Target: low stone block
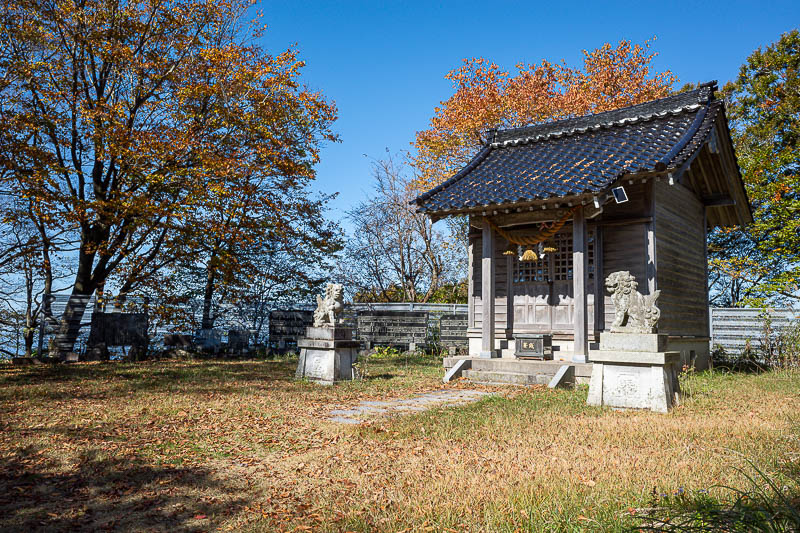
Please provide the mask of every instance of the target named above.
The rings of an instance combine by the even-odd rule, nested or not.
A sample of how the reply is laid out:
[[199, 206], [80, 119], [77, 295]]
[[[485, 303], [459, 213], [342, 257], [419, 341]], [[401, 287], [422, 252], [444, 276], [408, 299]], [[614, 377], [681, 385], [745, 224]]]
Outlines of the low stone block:
[[549, 388], [564, 387], [574, 383], [575, 377], [574, 366], [568, 365], [562, 365], [557, 372], [549, 382], [548, 385]]
[[305, 338], [308, 339], [331, 340], [352, 340], [352, 328], [342, 327], [307, 327]]
[[679, 401], [678, 369], [680, 358], [679, 352], [604, 352], [600, 354], [592, 353], [594, 363], [587, 404], [592, 405], [605, 405], [616, 408], [648, 409], [657, 412], [665, 413]]
[[469, 359], [460, 359], [448, 370], [443, 378], [443, 382], [446, 383], [461, 376], [464, 370], [470, 369], [472, 361]]
[[352, 366], [357, 357], [355, 349], [329, 350], [302, 349], [295, 378], [302, 379], [303, 378], [323, 384], [329, 385], [339, 381], [352, 380]]
[[597, 363], [592, 365], [592, 373], [590, 379], [590, 385], [587, 400], [587, 405], [599, 406], [603, 405], [603, 397], [602, 393], [603, 387], [603, 378], [604, 364]]
[[615, 365], [605, 365], [603, 379], [603, 404], [615, 407], [632, 408], [651, 408], [651, 391], [653, 387], [651, 381], [653, 367], [647, 366]]
[[668, 338], [667, 334], [644, 333], [600, 332], [600, 350], [607, 351], [653, 352], [661, 352], [666, 351]]
[[[348, 328], [334, 327], [309, 327], [306, 332], [317, 337], [299, 339], [300, 355], [295, 375], [296, 379], [307, 379], [321, 384], [330, 385], [338, 381], [349, 380], [353, 379], [353, 364], [357, 358], [358, 341], [352, 341], [352, 330]], [[318, 338], [321, 336], [328, 338]]]
[[361, 345], [358, 341], [348, 340], [330, 340], [316, 339], [302, 338], [298, 340], [298, 348], [325, 349], [352, 348], [357, 348]]
[[591, 359], [593, 363], [641, 364], [642, 365], [654, 365], [678, 364], [680, 361], [680, 352], [622, 351], [611, 351], [601, 350], [591, 353]]

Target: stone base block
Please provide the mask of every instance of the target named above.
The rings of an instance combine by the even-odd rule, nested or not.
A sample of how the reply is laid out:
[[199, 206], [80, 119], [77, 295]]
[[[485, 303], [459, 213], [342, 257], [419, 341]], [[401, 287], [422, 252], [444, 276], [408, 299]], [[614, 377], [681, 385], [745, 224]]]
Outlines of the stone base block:
[[591, 362], [596, 363], [621, 364], [637, 364], [656, 365], [679, 364], [680, 360], [680, 352], [623, 351], [614, 351], [600, 350], [591, 352]]
[[296, 372], [295, 379], [307, 379], [321, 384], [330, 385], [338, 381], [353, 380], [353, 365], [357, 359], [357, 350], [353, 348], [337, 349], [318, 349], [302, 348]]
[[605, 351], [646, 352], [662, 352], [667, 350], [668, 335], [664, 334], [630, 333], [620, 333], [600, 332], [600, 338], [599, 349]]
[[325, 326], [321, 327], [306, 327], [306, 339], [332, 340], [352, 340], [352, 328], [340, 326]]
[[358, 342], [352, 340], [352, 329], [340, 327], [323, 327], [319, 328], [309, 327], [307, 331], [307, 338], [299, 339], [300, 356], [295, 374], [296, 379], [307, 379], [321, 384], [330, 385], [338, 381], [353, 380], [353, 364], [357, 361]]
[[618, 408], [649, 409], [653, 411], [665, 413], [679, 402], [679, 393], [678, 374], [680, 358], [680, 352], [603, 352], [592, 352], [593, 367], [587, 404], [592, 405], [605, 405]]
[[318, 339], [300, 338], [297, 344], [299, 349], [307, 348], [314, 349], [322, 349], [359, 348], [361, 344], [357, 341], [349, 340], [330, 340]]

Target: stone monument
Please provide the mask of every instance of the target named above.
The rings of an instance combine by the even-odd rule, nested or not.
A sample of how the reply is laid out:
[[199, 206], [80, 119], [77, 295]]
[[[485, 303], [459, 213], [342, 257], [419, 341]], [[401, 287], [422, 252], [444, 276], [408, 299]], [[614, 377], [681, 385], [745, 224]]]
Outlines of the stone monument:
[[313, 326], [306, 328], [305, 337], [298, 339], [298, 345], [300, 356], [296, 372], [296, 379], [307, 379], [322, 384], [330, 385], [337, 381], [353, 379], [353, 364], [356, 360], [359, 343], [352, 339], [352, 329], [341, 325], [337, 317], [343, 309], [342, 286], [338, 284], [327, 284], [324, 298], [317, 296], [318, 306], [314, 313]]
[[680, 361], [680, 351], [666, 351], [667, 335], [656, 333], [660, 310], [655, 306], [660, 290], [650, 295], [643, 295], [636, 290], [638, 285], [634, 277], [627, 270], [611, 273], [604, 283], [611, 294], [615, 309], [615, 318], [611, 326], [611, 331], [600, 333], [600, 350], [591, 353], [592, 373], [587, 404], [592, 405], [606, 405], [617, 408], [631, 408], [648, 409], [658, 412], [666, 412], [679, 401], [679, 386], [677, 377]]

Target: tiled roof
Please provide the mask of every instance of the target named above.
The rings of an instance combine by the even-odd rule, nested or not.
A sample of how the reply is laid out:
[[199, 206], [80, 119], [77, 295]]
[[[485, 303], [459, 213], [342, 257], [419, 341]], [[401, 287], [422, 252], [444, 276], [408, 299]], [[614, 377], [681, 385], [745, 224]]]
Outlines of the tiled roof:
[[617, 110], [520, 128], [497, 131], [488, 143], [466, 167], [444, 183], [415, 199], [420, 211], [435, 213], [464, 211], [481, 207], [533, 202], [544, 199], [603, 192], [624, 175], [633, 173], [665, 170], [678, 167], [703, 145], [723, 104], [712, 97], [717, 82], [710, 82], [688, 92]]

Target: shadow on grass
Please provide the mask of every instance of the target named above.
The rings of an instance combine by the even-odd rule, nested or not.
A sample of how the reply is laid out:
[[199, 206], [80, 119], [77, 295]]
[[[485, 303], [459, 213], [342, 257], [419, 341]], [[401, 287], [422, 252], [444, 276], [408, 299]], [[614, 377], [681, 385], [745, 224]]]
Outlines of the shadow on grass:
[[0, 461], [0, 530], [7, 531], [204, 531], [216, 528], [225, 517], [239, 511], [247, 502], [238, 490], [213, 476], [203, 468], [146, 465], [119, 458], [100, 458], [95, 450], [84, 453], [80, 464], [67, 471], [55, 471], [40, 463], [36, 450], [28, 448], [3, 457]]
[[[255, 360], [233, 361], [226, 360], [184, 361], [165, 361], [82, 363], [67, 365], [41, 365], [0, 369], [0, 406], [5, 401], [28, 399], [40, 402], [80, 400], [108, 400], [129, 394], [157, 392], [178, 393], [182, 395], [233, 394], [249, 393], [258, 389], [279, 393], [293, 391], [299, 386], [295, 379], [296, 360]], [[441, 370], [441, 361], [430, 356], [411, 354], [407, 356], [385, 357], [368, 360], [369, 381], [386, 382], [409, 373], [418, 376], [434, 375]]]
[[[222, 389], [231, 392], [271, 381], [289, 382], [293, 379], [296, 362], [289, 361], [271, 362], [250, 360], [239, 362], [153, 362], [127, 363], [113, 362], [96, 364], [44, 365], [12, 370], [8, 369], [0, 370], [0, 385], [54, 385], [79, 386], [74, 390], [62, 387], [49, 387], [37, 396], [51, 400], [104, 397], [111, 393], [167, 390], [189, 386], [195, 387], [198, 392], [210, 392]], [[108, 384], [105, 391], [85, 390], [79, 387], [85, 381], [101, 381]]]
[[388, 356], [377, 357], [373, 356], [369, 358], [370, 363], [385, 364], [395, 366], [404, 366], [402, 365], [425, 367], [435, 366], [442, 367], [442, 361], [440, 357], [435, 357], [431, 355], [416, 353], [402, 354], [396, 356], [386, 357]]
[[395, 374], [387, 373], [381, 373], [383, 374], [369, 375], [365, 378], [366, 381], [375, 380], [389, 380], [393, 379], [397, 377]]

